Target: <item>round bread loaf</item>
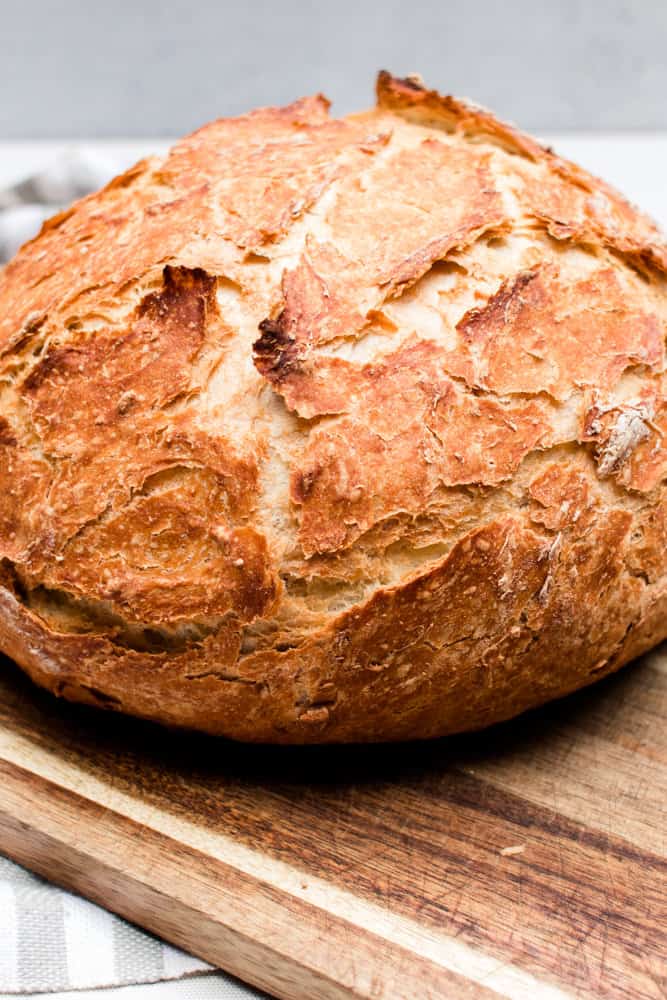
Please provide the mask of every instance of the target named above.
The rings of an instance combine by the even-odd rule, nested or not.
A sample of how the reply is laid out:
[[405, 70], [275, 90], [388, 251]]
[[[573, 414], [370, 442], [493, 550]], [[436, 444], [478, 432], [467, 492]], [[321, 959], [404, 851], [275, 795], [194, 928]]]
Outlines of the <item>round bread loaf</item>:
[[48, 223], [0, 274], [0, 647], [40, 684], [65, 697], [242, 740], [303, 743], [421, 738], [485, 726], [598, 679], [667, 636], [667, 374], [667, 249], [654, 225], [608, 187], [479, 108], [380, 73], [376, 110], [333, 120], [321, 95], [208, 125], [176, 145], [166, 157], [146, 160]]

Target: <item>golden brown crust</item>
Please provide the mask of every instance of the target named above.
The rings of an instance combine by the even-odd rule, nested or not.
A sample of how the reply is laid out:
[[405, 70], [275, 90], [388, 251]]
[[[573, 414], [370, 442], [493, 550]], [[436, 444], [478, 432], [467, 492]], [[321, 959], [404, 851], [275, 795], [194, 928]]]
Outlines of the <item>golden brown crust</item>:
[[531, 162], [530, 169], [519, 163], [514, 164], [515, 182], [522, 207], [545, 223], [551, 235], [557, 239], [602, 242], [619, 251], [662, 270], [667, 271], [667, 249], [659, 231], [651, 219], [641, 213], [611, 186], [587, 173], [577, 165], [558, 156], [510, 124], [500, 121], [483, 108], [427, 89], [413, 80], [400, 80], [381, 70], [377, 83], [378, 105], [415, 122], [447, 130], [475, 142], [489, 142]]
[[604, 392], [613, 388], [626, 368], [639, 365], [661, 371], [665, 362], [664, 328], [659, 315], [638, 310], [612, 268], [598, 268], [584, 279], [570, 283], [561, 280], [556, 267], [548, 265], [519, 273], [510, 283], [504, 283], [485, 305], [466, 314], [457, 326], [458, 340], [450, 363], [452, 370], [471, 385], [503, 395], [517, 393], [546, 393], [558, 400], [566, 400], [576, 387], [593, 387]]
[[[329, 411], [315, 408], [309, 384], [317, 376], [318, 348], [328, 342], [361, 334], [369, 321], [367, 316], [381, 309], [384, 303], [415, 283], [436, 261], [445, 259], [454, 249], [462, 249], [486, 232], [502, 229], [507, 223], [500, 194], [495, 188], [489, 166], [489, 154], [464, 147], [449, 146], [429, 136], [413, 147], [393, 153], [388, 148], [382, 163], [365, 171], [362, 181], [356, 174], [343, 178], [324, 220], [331, 235], [325, 243], [307, 239], [305, 252], [295, 269], [286, 271], [282, 280], [283, 304], [276, 320], [263, 323], [255, 349], [258, 370], [281, 392], [291, 409], [308, 418]], [[379, 218], [382, 228], [380, 239], [375, 229]]]
[[537, 445], [554, 443], [548, 404], [539, 399], [500, 400], [468, 393], [443, 369], [442, 349], [433, 341], [407, 341], [400, 350], [356, 373], [355, 386], [346, 406], [349, 415], [310, 433], [302, 464], [293, 471], [292, 499], [301, 509], [300, 541], [305, 555], [345, 547], [374, 524], [399, 510], [418, 516], [438, 487], [494, 486], [511, 477], [524, 457]]
[[667, 637], [667, 374], [667, 252], [655, 228], [615, 192], [482, 109], [380, 73], [376, 111], [333, 121], [321, 96], [211, 124], [179, 143], [164, 160], [144, 161], [102, 190], [54, 218], [0, 275], [0, 649], [16, 659], [37, 682], [66, 697], [240, 739], [297, 742], [422, 738], [482, 726], [584, 685]]

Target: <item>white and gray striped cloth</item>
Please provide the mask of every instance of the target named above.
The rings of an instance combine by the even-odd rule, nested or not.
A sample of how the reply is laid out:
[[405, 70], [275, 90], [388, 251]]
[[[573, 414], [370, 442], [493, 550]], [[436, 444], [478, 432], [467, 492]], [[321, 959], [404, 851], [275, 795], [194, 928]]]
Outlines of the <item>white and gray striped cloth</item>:
[[91, 149], [82, 150], [72, 149], [62, 155], [47, 168], [0, 191], [0, 265], [7, 262], [24, 242], [36, 234], [44, 220], [68, 205], [74, 200], [99, 188], [118, 172], [119, 165], [110, 158]]
[[[2, 857], [2, 843], [0, 839], [0, 998], [21, 995], [41, 994], [54, 1000], [84, 1000], [90, 990], [104, 989], [103, 1000], [167, 1000], [171, 997], [187, 1000], [243, 1000], [264, 995], [159, 940], [85, 900], [60, 889]], [[97, 189], [126, 164], [113, 162], [93, 152], [72, 152], [60, 158], [48, 169], [0, 193], [0, 265], [11, 258], [20, 245], [35, 234], [44, 219], [89, 191]]]
[[108, 987], [138, 987], [121, 993], [129, 1000], [151, 995], [136, 985], [161, 983], [160, 1000], [166, 996], [167, 983], [177, 981], [182, 983], [172, 995], [195, 999], [247, 1000], [260, 994], [200, 960], [178, 950], [95, 905], [48, 882], [0, 855], [0, 998], [24, 994], [59, 994], [65, 991], [103, 989], [106, 1000]]

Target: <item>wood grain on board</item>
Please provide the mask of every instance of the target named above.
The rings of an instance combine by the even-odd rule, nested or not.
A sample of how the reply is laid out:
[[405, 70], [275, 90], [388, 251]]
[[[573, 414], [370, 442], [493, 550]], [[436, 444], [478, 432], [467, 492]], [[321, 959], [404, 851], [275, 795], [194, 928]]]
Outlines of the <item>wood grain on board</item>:
[[546, 998], [661, 998], [667, 995], [667, 651], [663, 648], [591, 689], [486, 732], [428, 743], [377, 747], [287, 748], [249, 747], [158, 727], [58, 702], [34, 688], [9, 661], [0, 661], [0, 851], [279, 997], [292, 998]]

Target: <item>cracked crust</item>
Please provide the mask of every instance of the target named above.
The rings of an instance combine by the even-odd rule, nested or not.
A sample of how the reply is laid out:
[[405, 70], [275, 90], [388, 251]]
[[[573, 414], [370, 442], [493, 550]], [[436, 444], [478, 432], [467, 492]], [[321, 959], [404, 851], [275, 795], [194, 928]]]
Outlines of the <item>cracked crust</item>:
[[333, 120], [322, 96], [213, 123], [180, 142], [163, 160], [147, 160], [56, 218], [0, 274], [0, 647], [42, 685], [70, 699], [244, 740], [299, 742], [406, 739], [479, 728], [590, 683], [667, 637], [667, 374], [667, 251], [656, 228], [610, 188], [481, 109], [381, 72], [376, 110]]

